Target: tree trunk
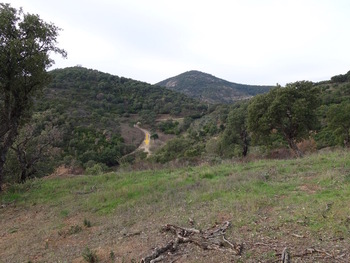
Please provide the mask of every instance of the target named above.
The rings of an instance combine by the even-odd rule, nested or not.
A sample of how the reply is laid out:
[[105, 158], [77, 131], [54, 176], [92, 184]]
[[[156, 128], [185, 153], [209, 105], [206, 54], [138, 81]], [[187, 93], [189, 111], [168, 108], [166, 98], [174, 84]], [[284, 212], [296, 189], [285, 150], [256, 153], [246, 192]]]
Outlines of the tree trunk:
[[245, 136], [243, 142], [243, 155], [245, 158], [248, 152], [248, 141], [247, 136]]
[[13, 122], [11, 126], [10, 124], [9, 127], [8, 132], [3, 135], [1, 139], [2, 143], [0, 145], [0, 191], [1, 193], [4, 177], [4, 167], [6, 160], [7, 153], [14, 142], [18, 133], [18, 124], [17, 122]]
[[17, 159], [20, 165], [21, 171], [20, 177], [18, 182], [20, 183], [24, 183], [26, 181], [27, 177], [27, 168], [28, 164], [27, 163], [26, 153], [23, 149], [22, 151], [19, 146], [15, 147], [12, 147], [12, 149], [16, 152], [17, 156]]
[[20, 176], [19, 182], [22, 183], [24, 183], [26, 179], [26, 172], [22, 170]]
[[4, 166], [6, 161], [6, 157], [8, 150], [7, 148], [7, 150], [3, 148], [1, 148], [0, 157], [0, 193], [2, 190], [2, 186], [4, 178], [3, 179], [4, 175]]
[[244, 158], [245, 156], [246, 158], [248, 151], [248, 146], [245, 142], [243, 148], [243, 154], [242, 152]]
[[38, 171], [33, 167], [34, 163], [27, 163], [24, 168], [23, 166], [21, 169], [20, 183], [24, 183], [27, 180], [33, 177], [33, 175]]
[[344, 146], [347, 148], [349, 148], [350, 144], [350, 136], [349, 132], [347, 132], [344, 140]]
[[3, 177], [3, 170], [5, 162], [5, 159], [4, 161], [3, 157], [1, 153], [0, 160], [0, 192], [2, 191]]
[[288, 139], [288, 143], [290, 148], [291, 148], [298, 158], [301, 157], [303, 157], [303, 153], [302, 153], [293, 139]]
[[24, 183], [27, 179], [28, 177], [26, 169], [22, 169], [20, 177], [20, 183]]
[[245, 158], [248, 152], [248, 132], [245, 130], [241, 132], [241, 138], [243, 142], [243, 150], [242, 154]]

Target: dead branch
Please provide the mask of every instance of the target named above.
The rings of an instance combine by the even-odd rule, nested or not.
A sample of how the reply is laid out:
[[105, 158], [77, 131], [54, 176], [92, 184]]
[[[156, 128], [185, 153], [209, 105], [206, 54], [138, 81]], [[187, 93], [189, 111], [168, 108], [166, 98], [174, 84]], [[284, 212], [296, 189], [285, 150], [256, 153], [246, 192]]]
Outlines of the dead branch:
[[260, 242], [254, 243], [255, 246], [270, 246], [272, 245]]
[[336, 257], [337, 260], [341, 259], [345, 256], [347, 255], [345, 253]]
[[316, 252], [317, 253], [325, 254], [326, 255], [330, 257], [333, 257], [333, 255], [324, 250], [321, 250], [313, 248], [310, 248], [306, 250], [309, 251], [311, 254]]
[[174, 241], [170, 241], [170, 242], [166, 244], [166, 245], [162, 247], [156, 248], [152, 254], [146, 257], [141, 259], [141, 263], [151, 263], [151, 261], [157, 258], [163, 254], [164, 253], [168, 251], [172, 251], [174, 245]]
[[11, 205], [15, 203], [15, 200], [13, 200], [13, 201], [1, 204], [0, 208], [6, 208], [6, 207]]
[[289, 248], [285, 247], [282, 253], [282, 255], [281, 259], [282, 263], [289, 263], [291, 262], [290, 258], [290, 254], [288, 249]]
[[190, 235], [194, 233], [200, 233], [200, 230], [198, 230], [194, 228], [185, 228], [174, 225], [168, 224], [161, 229], [164, 231], [169, 231], [174, 233], [175, 234], [181, 233], [182, 236], [186, 236]]
[[162, 255], [150, 261], [150, 263], [154, 263], [162, 261], [164, 258], [164, 256]]
[[332, 254], [324, 250], [322, 250], [314, 248], [307, 248], [303, 253], [295, 254], [294, 253], [293, 257], [303, 257], [308, 255], [317, 253], [322, 254], [323, 254], [327, 257], [335, 258], [336, 257]]
[[230, 226], [230, 222], [226, 221], [220, 225], [216, 225], [208, 229], [203, 231], [193, 228], [185, 228], [170, 224], [165, 225], [162, 229], [164, 231], [173, 233], [175, 236], [174, 240], [171, 241], [164, 246], [159, 248], [156, 248], [152, 254], [146, 257], [141, 259], [141, 263], [147, 263], [156, 262], [157, 258], [163, 259], [162, 255], [167, 252], [174, 252], [178, 249], [180, 244], [188, 243], [192, 243], [198, 246], [204, 250], [218, 250], [227, 252], [232, 253], [236, 255], [240, 255], [243, 247], [242, 244], [236, 244], [226, 239], [224, 235], [226, 231]]
[[300, 235], [296, 234], [292, 233], [294, 234], [290, 234], [293, 236], [299, 238], [305, 238], [305, 236], [304, 235]]

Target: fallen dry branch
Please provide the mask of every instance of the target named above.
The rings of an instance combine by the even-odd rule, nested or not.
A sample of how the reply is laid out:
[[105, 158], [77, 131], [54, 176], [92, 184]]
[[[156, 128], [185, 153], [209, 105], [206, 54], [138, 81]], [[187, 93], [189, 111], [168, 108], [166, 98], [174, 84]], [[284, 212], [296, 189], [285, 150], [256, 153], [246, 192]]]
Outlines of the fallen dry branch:
[[291, 262], [290, 255], [289, 251], [287, 247], [285, 247], [282, 253], [281, 260], [282, 263], [289, 263]]
[[291, 262], [290, 259], [292, 257], [297, 258], [295, 257], [301, 258], [312, 255], [313, 254], [321, 254], [323, 258], [332, 258], [338, 260], [346, 256], [346, 254], [342, 254], [342, 255], [336, 257], [336, 256], [324, 250], [322, 250], [314, 248], [308, 248], [304, 250], [304, 252], [297, 254], [293, 254], [291, 255], [289, 251], [285, 248], [282, 253], [276, 253], [276, 256], [281, 256], [281, 260], [272, 261], [275, 262]]
[[164, 259], [164, 254], [168, 252], [173, 253], [177, 251], [180, 244], [188, 243], [192, 243], [198, 246], [204, 250], [216, 250], [225, 251], [236, 255], [240, 255], [243, 247], [242, 244], [236, 244], [226, 239], [224, 235], [226, 231], [230, 225], [230, 221], [226, 221], [220, 225], [216, 225], [208, 229], [203, 231], [193, 228], [185, 228], [170, 224], [165, 225], [162, 229], [164, 231], [173, 233], [175, 237], [172, 241], [168, 242], [165, 246], [157, 248], [149, 255], [141, 259], [141, 263], [147, 263], [158, 262]]
[[174, 249], [174, 241], [170, 241], [170, 242], [165, 245], [166, 246], [160, 247], [155, 249], [152, 254], [141, 259], [141, 263], [147, 263], [156, 262], [157, 259], [164, 253], [169, 251], [173, 251]]
[[325, 256], [334, 258], [334, 255], [333, 255], [328, 252], [324, 250], [320, 250], [315, 248], [308, 248], [302, 253], [293, 255], [293, 257], [302, 257], [312, 254], [319, 253], [324, 255]]
[[125, 233], [124, 232], [123, 237], [126, 238], [134, 236], [141, 235], [142, 232], [140, 231], [136, 231], [138, 232], [129, 233]]
[[304, 235], [292, 234], [291, 235], [298, 238], [305, 238], [305, 236]]
[[6, 208], [6, 207], [11, 205], [15, 203], [15, 200], [13, 200], [13, 201], [1, 204], [0, 208]]

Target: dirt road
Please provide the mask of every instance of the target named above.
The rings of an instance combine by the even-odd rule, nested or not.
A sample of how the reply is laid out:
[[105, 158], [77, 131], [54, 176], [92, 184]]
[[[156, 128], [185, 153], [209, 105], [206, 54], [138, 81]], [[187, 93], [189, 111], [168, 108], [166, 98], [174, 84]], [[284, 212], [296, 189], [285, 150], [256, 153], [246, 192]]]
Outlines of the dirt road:
[[139, 127], [138, 125], [133, 126], [137, 128], [140, 130], [145, 134], [145, 138], [141, 145], [138, 147], [136, 151], [138, 150], [142, 150], [146, 152], [149, 156], [151, 153], [150, 149], [151, 141], [150, 136], [151, 136], [149, 131]]

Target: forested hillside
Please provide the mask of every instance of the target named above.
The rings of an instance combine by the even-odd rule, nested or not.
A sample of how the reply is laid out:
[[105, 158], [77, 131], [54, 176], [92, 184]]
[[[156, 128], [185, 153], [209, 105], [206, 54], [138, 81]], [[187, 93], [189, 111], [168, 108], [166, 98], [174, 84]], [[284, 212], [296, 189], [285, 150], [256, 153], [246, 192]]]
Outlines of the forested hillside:
[[92, 111], [97, 108], [99, 113], [104, 113], [109, 112], [121, 114], [138, 114], [149, 111], [158, 114], [172, 114], [176, 116], [183, 116], [195, 114], [205, 109], [192, 99], [178, 93], [172, 92], [164, 88], [122, 77], [115, 76], [90, 69], [79, 67], [60, 69], [54, 70], [50, 73], [52, 77], [52, 82], [46, 90], [46, 97], [54, 101], [59, 99], [61, 106], [66, 107], [68, 103], [71, 109], [82, 108]]
[[[119, 164], [118, 159], [136, 149], [143, 139], [132, 138], [132, 134], [126, 134], [127, 138], [122, 136], [121, 125], [132, 131], [134, 123], [139, 122], [150, 127], [155, 127], [155, 120], [158, 114], [165, 114], [176, 117], [186, 117], [190, 121], [192, 116], [197, 118], [206, 113], [207, 107], [184, 95], [156, 86], [126, 78], [120, 77], [81, 67], [52, 70], [49, 74], [52, 79], [51, 83], [43, 90], [42, 94], [35, 102], [35, 113], [30, 123], [22, 129], [19, 137], [10, 153], [6, 167], [8, 178], [14, 173], [18, 174], [19, 180], [23, 181], [30, 177], [44, 175], [51, 172], [60, 163], [79, 170], [83, 168], [87, 169], [95, 167], [104, 169]], [[19, 160], [23, 160], [23, 165], [18, 164]], [[18, 158], [19, 154], [24, 158]]]
[[191, 97], [196, 98], [209, 103], [232, 103], [241, 100], [250, 98], [255, 95], [268, 92], [271, 88], [271, 86], [266, 86], [248, 85], [233, 83], [199, 71], [189, 71], [176, 76], [162, 81], [156, 84], [185, 94]]
[[278, 86], [272, 89], [267, 93], [258, 95], [249, 100], [241, 101], [231, 105], [211, 105], [208, 114], [197, 120], [189, 127], [187, 136], [176, 138], [153, 156], [157, 161], [166, 162], [175, 159], [198, 161], [219, 161], [226, 158], [239, 158], [243, 157], [254, 158], [288, 158], [299, 156], [325, 148], [339, 146], [350, 147], [350, 82], [349, 73], [335, 76], [330, 80], [314, 83], [307, 81], [300, 81], [288, 84], [284, 87]]
[[345, 74], [341, 74], [334, 76], [328, 81], [324, 81], [317, 84], [320, 91], [321, 105], [318, 110], [318, 117], [320, 121], [320, 127], [319, 131], [315, 136], [319, 148], [336, 145], [349, 146], [350, 138], [350, 71]]
[[[224, 158], [251, 156], [282, 158], [293, 156], [288, 147], [298, 155], [326, 147], [340, 145], [349, 146], [350, 83], [347, 78], [348, 74], [335, 76], [331, 80], [318, 83], [304, 82], [291, 83], [284, 87], [276, 87], [267, 93], [256, 96], [252, 99], [229, 104], [214, 105], [202, 104], [180, 93], [157, 86], [80, 67], [53, 70], [50, 72], [51, 82], [36, 100], [34, 114], [31, 121], [21, 129], [19, 136], [8, 155], [5, 174], [9, 178], [16, 174], [17, 181], [24, 181], [28, 178], [47, 175], [60, 165], [64, 164], [75, 172], [87, 171], [93, 173], [118, 165], [122, 157], [134, 151], [143, 139], [142, 135], [135, 136], [133, 124], [140, 122], [152, 131], [152, 141], [157, 144], [158, 134], [171, 134], [167, 143], [142, 162], [154, 163], [164, 163], [181, 160], [186, 162], [197, 163], [209, 161], [217, 162]], [[127, 162], [134, 162], [135, 158], [128, 157]], [[169, 116], [161, 121], [157, 120], [162, 116]], [[285, 126], [290, 130], [282, 130]]]

